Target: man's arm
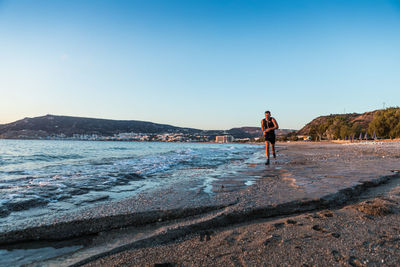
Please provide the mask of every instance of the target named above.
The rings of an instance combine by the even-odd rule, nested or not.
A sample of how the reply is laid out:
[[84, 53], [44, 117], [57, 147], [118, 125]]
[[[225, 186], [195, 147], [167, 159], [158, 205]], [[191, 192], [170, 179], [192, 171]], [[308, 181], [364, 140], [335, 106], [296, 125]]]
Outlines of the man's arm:
[[274, 129], [273, 127], [274, 130], [279, 128], [277, 121], [273, 118], [272, 117], [272, 121], [274, 125]]
[[265, 134], [265, 130], [267, 129], [264, 128], [264, 124], [262, 119], [261, 122], [261, 127], [263, 134]]

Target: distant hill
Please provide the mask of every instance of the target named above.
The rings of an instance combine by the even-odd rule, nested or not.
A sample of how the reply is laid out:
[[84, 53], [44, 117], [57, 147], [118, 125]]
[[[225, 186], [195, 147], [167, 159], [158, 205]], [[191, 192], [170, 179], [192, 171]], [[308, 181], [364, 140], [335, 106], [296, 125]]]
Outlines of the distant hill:
[[57, 134], [64, 134], [67, 136], [71, 136], [74, 134], [97, 134], [107, 136], [111, 136], [123, 132], [159, 133], [173, 133], [178, 132], [189, 133], [202, 132], [202, 130], [187, 128], [182, 128], [168, 125], [142, 121], [128, 120], [112, 120], [65, 116], [47, 115], [46, 116], [31, 118], [25, 118], [12, 123], [0, 125], [0, 135], [6, 136], [15, 133], [28, 132], [31, 134], [36, 134], [39, 136]]
[[[219, 135], [227, 134], [232, 135], [236, 138], [251, 138], [258, 137], [262, 135], [261, 131], [259, 127], [247, 127], [235, 128], [228, 130], [205, 130], [190, 128], [185, 128], [169, 125], [143, 121], [131, 120], [114, 120], [76, 117], [52, 115], [40, 116], [42, 117], [26, 118], [10, 123], [0, 125], [0, 138], [41, 138], [49, 136], [63, 134], [69, 138], [74, 134], [96, 134], [104, 136], [113, 136], [114, 134], [131, 132], [138, 133], [156, 134], [167, 133], [177, 133], [205, 135], [212, 137]], [[281, 132], [286, 130], [278, 130], [277, 133]]]
[[276, 130], [275, 131], [277, 136], [285, 136], [289, 134], [290, 133], [296, 132], [296, 130], [292, 129], [278, 129]]
[[235, 137], [236, 138], [251, 138], [258, 137], [262, 135], [261, 129], [257, 127], [243, 127], [239, 128], [233, 128], [225, 132]]
[[[243, 135], [244, 137], [242, 138], [249, 137], [253, 138], [255, 137], [259, 137], [263, 135], [260, 127], [243, 127], [239, 128], [233, 128], [227, 132], [232, 135], [235, 136]], [[284, 136], [292, 132], [294, 132], [297, 130], [287, 129], [278, 129], [274, 131], [277, 136]]]

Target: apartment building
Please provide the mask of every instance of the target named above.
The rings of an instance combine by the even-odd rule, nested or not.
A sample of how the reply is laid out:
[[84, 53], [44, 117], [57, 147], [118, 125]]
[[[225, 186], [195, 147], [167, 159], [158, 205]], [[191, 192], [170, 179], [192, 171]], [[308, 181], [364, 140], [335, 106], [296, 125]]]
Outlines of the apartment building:
[[216, 136], [216, 142], [219, 143], [226, 143], [233, 142], [234, 139], [232, 135], [226, 135], [222, 136]]

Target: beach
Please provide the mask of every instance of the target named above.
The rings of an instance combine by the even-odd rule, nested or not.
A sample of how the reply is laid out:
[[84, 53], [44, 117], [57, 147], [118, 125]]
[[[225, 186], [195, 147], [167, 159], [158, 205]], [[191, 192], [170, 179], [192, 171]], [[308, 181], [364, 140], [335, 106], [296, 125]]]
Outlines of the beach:
[[[29, 262], [31, 266], [218, 266], [275, 266], [279, 265], [310, 266], [345, 265], [360, 266], [395, 265], [400, 259], [398, 249], [400, 239], [399, 210], [400, 193], [399, 174], [400, 142], [374, 142], [335, 144], [331, 143], [304, 143], [278, 143], [278, 157], [269, 167], [260, 162], [248, 162], [248, 167], [230, 176], [214, 181], [211, 193], [203, 189], [185, 191], [187, 182], [146, 195], [140, 195], [97, 207], [73, 216], [53, 218], [28, 227], [9, 229], [0, 234], [1, 247], [25, 249], [56, 247], [71, 249], [55, 257]], [[244, 177], [255, 177], [252, 182], [244, 185]], [[225, 190], [235, 183], [242, 184], [235, 190]]]
[[268, 220], [257, 220], [246, 223], [198, 233], [194, 233], [171, 240], [167, 242], [160, 240], [152, 244], [144, 244], [141, 248], [131, 249], [101, 258], [84, 266], [283, 266], [397, 266], [400, 258], [400, 243], [399, 210], [400, 192], [396, 182], [397, 189], [388, 191], [384, 195], [377, 197], [371, 192], [371, 198], [339, 208], [323, 209], [305, 213], [295, 216], [283, 216]]
[[[147, 266], [151, 267], [278, 266], [320, 267], [333, 266], [400, 266], [400, 0], [374, 1], [228, 1], [208, 0], [32, 1], [0, 0], [0, 267]], [[276, 145], [273, 152], [266, 147], [272, 142]]]

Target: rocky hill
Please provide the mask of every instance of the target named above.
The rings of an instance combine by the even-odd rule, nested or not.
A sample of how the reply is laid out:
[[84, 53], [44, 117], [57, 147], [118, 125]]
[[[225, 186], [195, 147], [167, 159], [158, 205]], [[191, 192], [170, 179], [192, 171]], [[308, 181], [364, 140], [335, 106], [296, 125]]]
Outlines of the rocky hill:
[[16, 134], [21, 134], [40, 137], [58, 134], [64, 134], [67, 136], [71, 136], [74, 134], [97, 134], [107, 136], [111, 136], [123, 132], [159, 133], [173, 133], [177, 132], [188, 133], [202, 132], [201, 130], [189, 128], [182, 128], [168, 125], [142, 121], [128, 120], [114, 120], [74, 117], [66, 116], [46, 115], [46, 116], [31, 118], [25, 118], [12, 123], [0, 125], [0, 133], [3, 137], [12, 136]]
[[300, 135], [306, 135], [313, 136], [313, 139], [319, 139], [323, 138], [332, 139], [338, 139], [356, 135], [358, 135], [361, 133], [366, 133], [369, 125], [373, 119], [375, 114], [379, 110], [374, 110], [376, 111], [367, 112], [360, 114], [356, 113], [346, 114], [333, 114], [326, 116], [321, 116], [316, 118], [306, 125], [295, 134]]

